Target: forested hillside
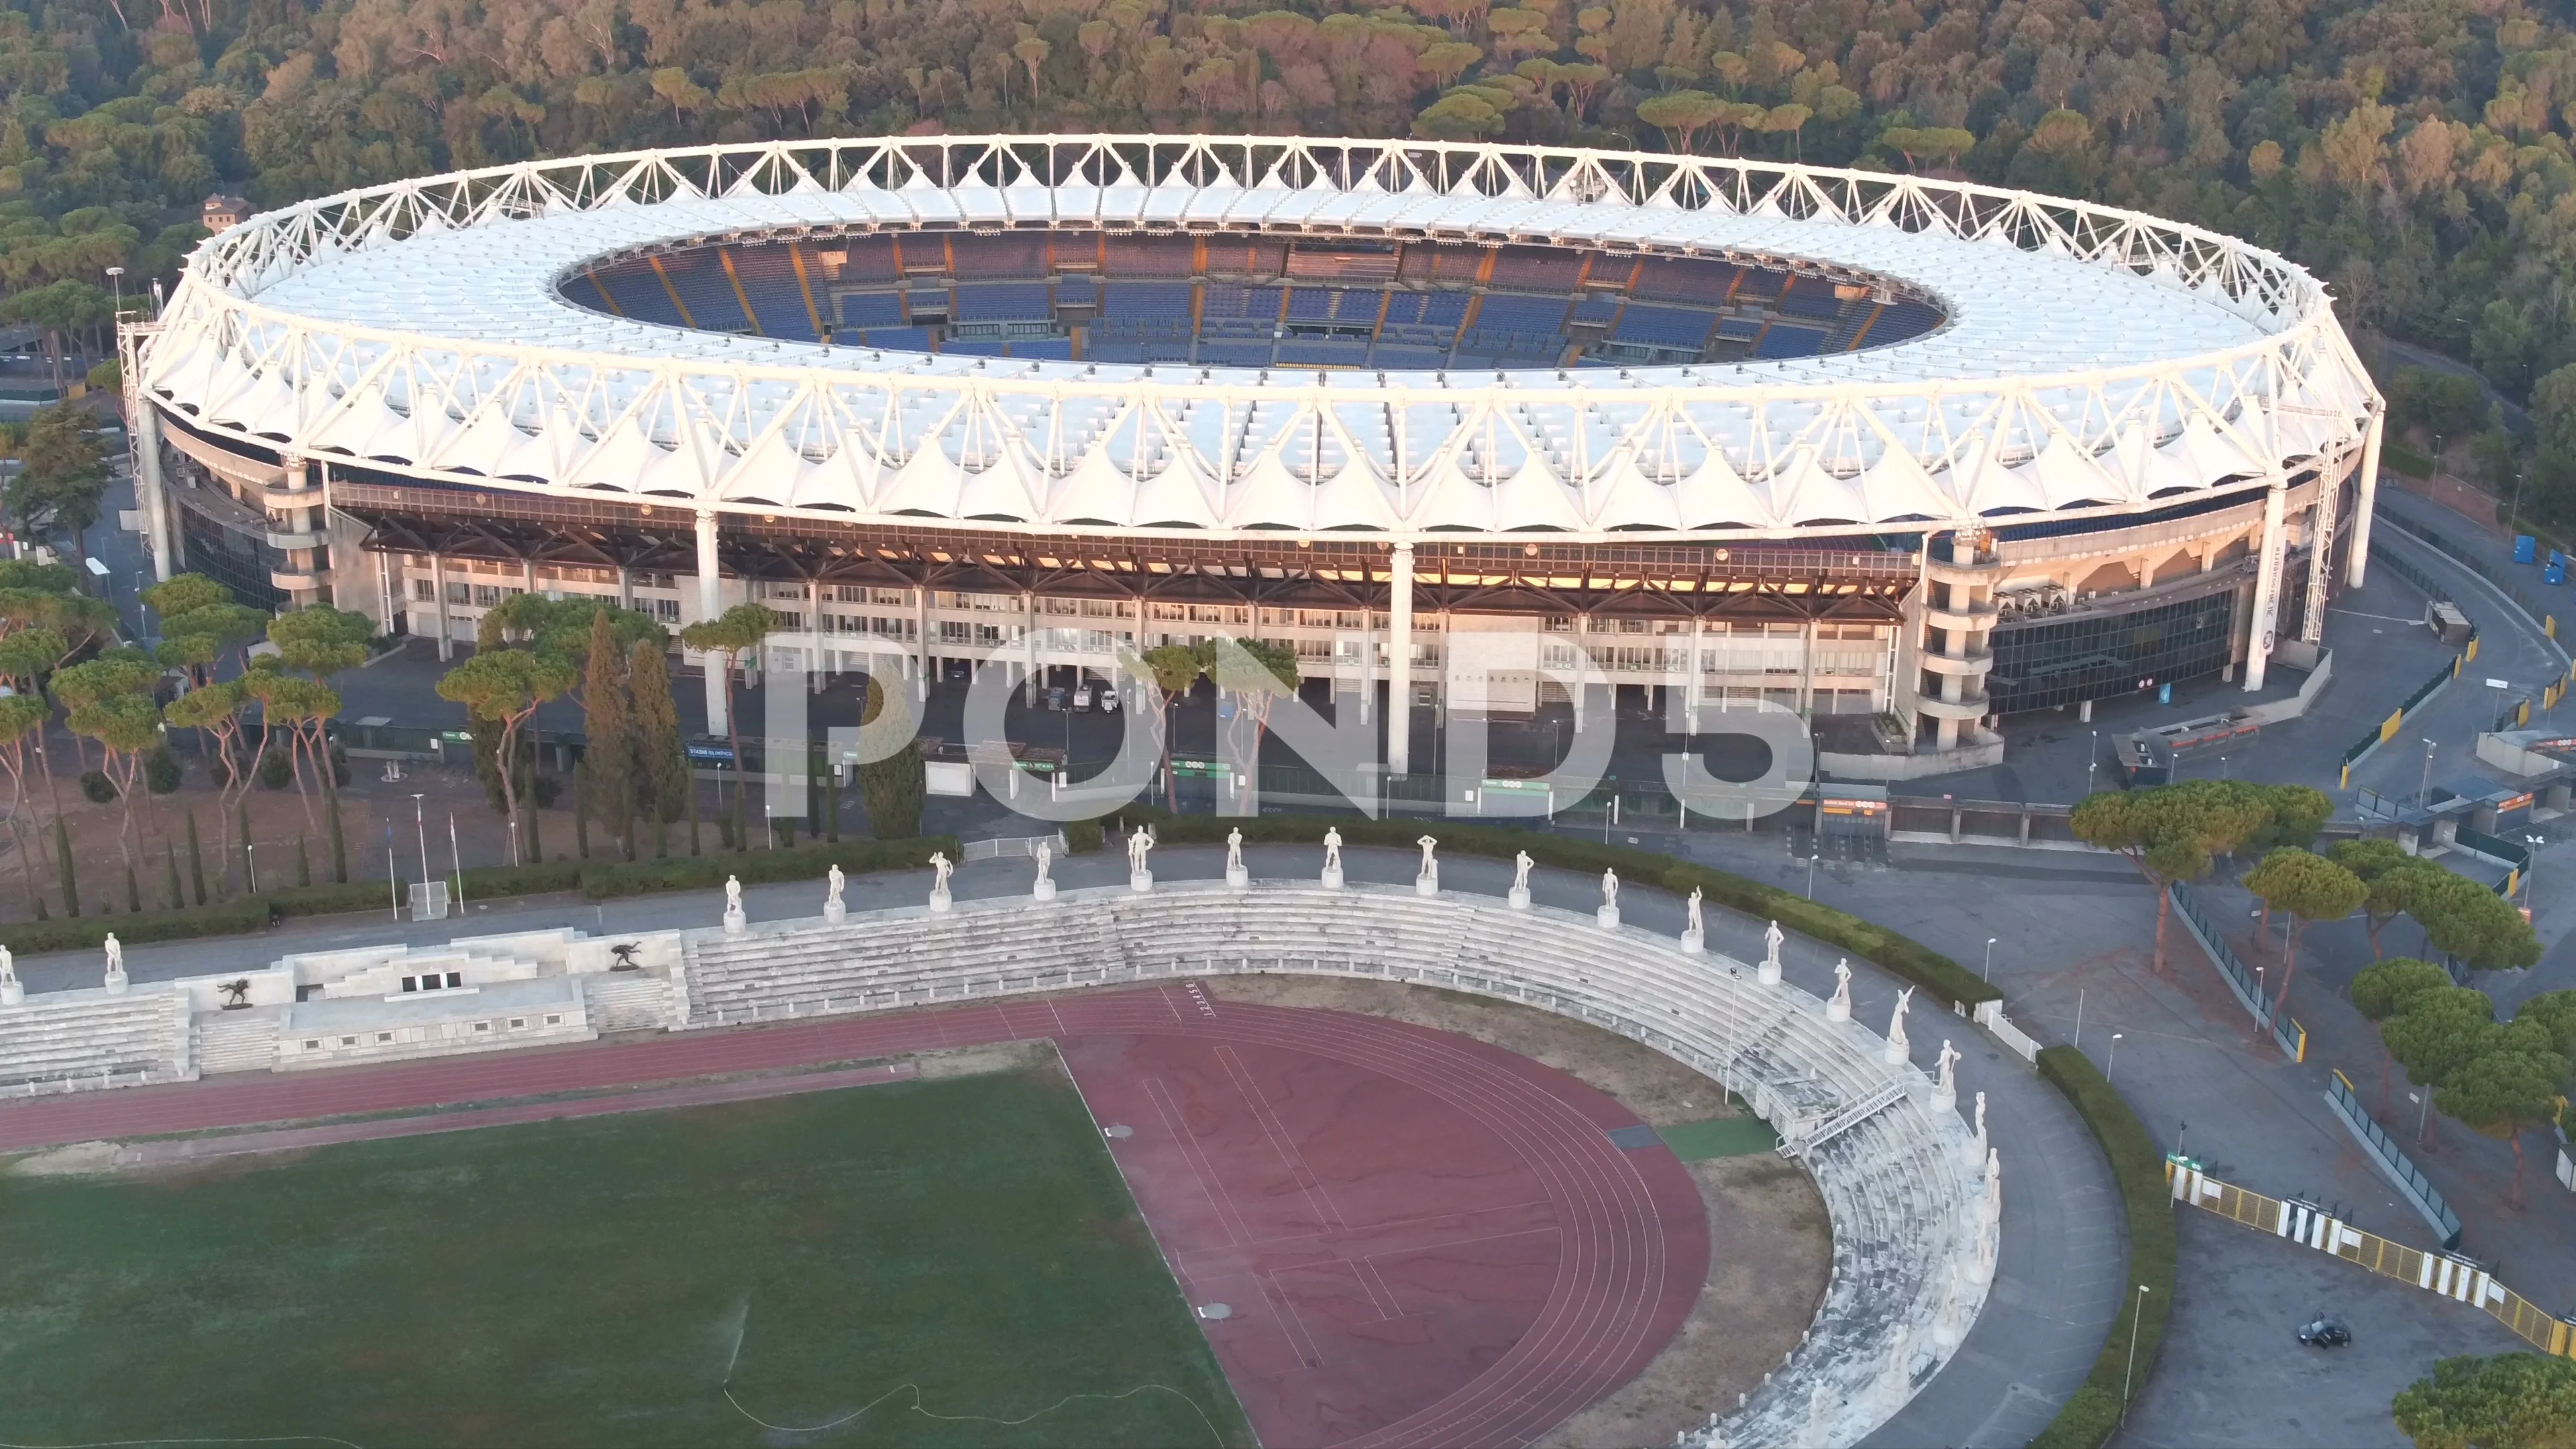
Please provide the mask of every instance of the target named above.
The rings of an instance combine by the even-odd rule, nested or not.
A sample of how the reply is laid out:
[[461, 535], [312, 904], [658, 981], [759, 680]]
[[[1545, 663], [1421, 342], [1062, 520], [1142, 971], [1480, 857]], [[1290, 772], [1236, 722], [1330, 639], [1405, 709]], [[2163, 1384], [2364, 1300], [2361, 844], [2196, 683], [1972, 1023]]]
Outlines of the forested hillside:
[[[208, 191], [236, 189], [261, 206], [450, 166], [685, 141], [927, 130], [1156, 129], [1576, 140], [1940, 171], [2124, 203], [2221, 228], [2287, 251], [2329, 278], [2354, 322], [2464, 356], [2576, 444], [2576, 371], [2533, 385], [2576, 357], [2576, 156], [2576, 34], [2556, 15], [2508, 0], [1632, 0], [1491, 8], [1487, 0], [1416, 0], [1411, 9], [1161, 0], [337, 0], [19, 0], [0, 15], [0, 282], [14, 295], [3, 306], [25, 316], [73, 305], [116, 264], [134, 281], [172, 268]], [[2545, 448], [2533, 480], [2561, 516], [2576, 515], [2576, 462]]]

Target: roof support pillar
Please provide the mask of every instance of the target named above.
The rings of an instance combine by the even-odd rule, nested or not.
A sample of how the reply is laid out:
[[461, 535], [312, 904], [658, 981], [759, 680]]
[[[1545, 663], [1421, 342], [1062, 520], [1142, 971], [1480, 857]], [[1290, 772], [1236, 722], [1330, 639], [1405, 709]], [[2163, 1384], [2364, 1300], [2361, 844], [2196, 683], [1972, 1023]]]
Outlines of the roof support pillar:
[[[711, 620], [722, 614], [718, 516], [714, 510], [700, 510], [696, 515], [695, 552], [700, 620]], [[709, 654], [703, 672], [705, 710], [709, 734], [727, 733], [728, 723], [726, 668], [719, 655]]]
[[2359, 588], [2364, 584], [2380, 463], [2385, 419], [2385, 405], [2374, 401], [2364, 439], [2358, 492], [2349, 534], [2346, 582], [2348, 587]]
[[1409, 736], [1413, 678], [1411, 664], [1413, 621], [1414, 550], [1410, 543], [1396, 543], [1390, 558], [1389, 633], [1389, 691], [1387, 713], [1387, 775], [1399, 779], [1409, 773]]
[[2260, 691], [2265, 682], [2269, 655], [2273, 648], [2279, 608], [2283, 563], [2286, 478], [2276, 473], [2265, 493], [2264, 517], [2253, 605], [2249, 628], [2243, 688], [2248, 692]]
[[175, 553], [175, 522], [166, 492], [161, 453], [161, 429], [158, 408], [139, 397], [128, 410], [135, 427], [135, 479], [143, 521], [148, 532], [155, 580], [166, 581], [173, 576]]

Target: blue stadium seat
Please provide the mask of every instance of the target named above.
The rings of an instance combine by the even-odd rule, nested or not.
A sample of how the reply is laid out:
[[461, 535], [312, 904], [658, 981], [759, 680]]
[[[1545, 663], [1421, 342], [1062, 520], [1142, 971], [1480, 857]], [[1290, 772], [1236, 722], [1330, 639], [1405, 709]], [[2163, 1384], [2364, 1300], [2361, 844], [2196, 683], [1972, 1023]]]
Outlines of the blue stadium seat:
[[1022, 283], [963, 284], [956, 289], [956, 321], [1044, 321], [1051, 315], [1048, 293], [1045, 283]]
[[1827, 335], [1823, 330], [1774, 322], [1764, 334], [1754, 349], [1754, 357], [1767, 359], [1812, 356], [1821, 350]]
[[901, 328], [906, 321], [900, 296], [893, 292], [845, 293], [838, 298], [839, 325], [845, 329]]
[[786, 245], [768, 245], [731, 248], [736, 277], [751, 306], [756, 327], [763, 335], [805, 341], [818, 340], [803, 290]]

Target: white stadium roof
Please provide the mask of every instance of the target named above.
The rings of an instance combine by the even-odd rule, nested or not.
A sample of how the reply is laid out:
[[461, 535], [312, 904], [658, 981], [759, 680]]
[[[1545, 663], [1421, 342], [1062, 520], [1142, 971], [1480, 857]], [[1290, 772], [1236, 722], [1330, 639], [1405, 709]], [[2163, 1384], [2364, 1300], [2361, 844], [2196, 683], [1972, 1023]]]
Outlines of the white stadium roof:
[[[1056, 532], [1182, 528], [1198, 531], [1771, 535], [1950, 526], [2151, 508], [2281, 474], [2356, 445], [2375, 395], [2314, 280], [2275, 254], [2131, 212], [1922, 178], [1703, 158], [1379, 141], [1020, 137], [817, 141], [527, 163], [343, 194], [254, 218], [209, 243], [193, 258], [141, 368], [147, 390], [195, 428], [263, 448], [453, 483], [745, 511]], [[1540, 243], [1771, 261], [1899, 282], [1939, 300], [1948, 324], [1908, 342], [1825, 356], [1693, 366], [1394, 373], [1019, 361], [827, 346], [641, 324], [574, 306], [556, 286], [593, 258], [698, 238], [783, 239], [883, 230], [1053, 226]]]

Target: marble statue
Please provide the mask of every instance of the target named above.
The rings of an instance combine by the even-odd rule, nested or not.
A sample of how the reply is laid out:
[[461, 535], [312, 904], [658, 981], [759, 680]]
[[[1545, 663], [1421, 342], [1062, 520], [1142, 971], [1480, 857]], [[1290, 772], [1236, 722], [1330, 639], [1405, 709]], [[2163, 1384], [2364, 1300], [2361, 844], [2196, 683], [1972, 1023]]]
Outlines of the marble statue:
[[1945, 1108], [1956, 1105], [1955, 1065], [1961, 1056], [1949, 1039], [1944, 1038], [1937, 1060], [1937, 1072], [1934, 1090], [1934, 1100], [1937, 1106]]
[[1050, 841], [1042, 840], [1034, 848], [1035, 875], [1032, 887], [1032, 896], [1039, 901], [1048, 901], [1054, 899], [1057, 887], [1051, 878], [1052, 849]]
[[842, 905], [846, 879], [844, 873], [835, 862], [828, 868], [826, 905]]
[[1908, 1060], [1910, 1043], [1904, 1024], [1914, 987], [1908, 986], [1899, 993], [1894, 1006], [1886, 1040], [1884, 1060], [1891, 1065], [1902, 1065]]
[[1781, 963], [1781, 949], [1785, 936], [1775, 919], [1768, 924], [1764, 937], [1766, 951], [1765, 964], [1776, 971]]
[[23, 1001], [23, 987], [14, 974], [13, 958], [6, 947], [0, 945], [0, 1005], [15, 1005]]
[[1614, 869], [1605, 869], [1601, 887], [1604, 906], [1616, 906], [1619, 892], [1619, 882]]
[[1416, 840], [1422, 852], [1418, 875], [1436, 875], [1437, 866], [1435, 856], [1436, 838], [1427, 834]]
[[1517, 891], [1527, 891], [1530, 875], [1534, 862], [1526, 851], [1518, 851], [1515, 857], [1515, 873], [1512, 883], [1512, 888]]
[[1128, 832], [1126, 847], [1132, 873], [1141, 873], [1147, 869], [1147, 855], [1154, 843], [1151, 833], [1141, 826]]
[[942, 894], [947, 893], [954, 866], [942, 852], [934, 852], [930, 858], [928, 863], [934, 872], [933, 894]]
[[1324, 869], [1328, 872], [1339, 872], [1342, 864], [1341, 858], [1342, 838], [1339, 834], [1337, 828], [1328, 828], [1324, 838]]
[[127, 978], [123, 962], [122, 945], [112, 932], [105, 936], [103, 944], [106, 967], [104, 978], [104, 988], [111, 993], [118, 993], [126, 990]]
[[1686, 903], [1687, 911], [1686, 931], [1692, 934], [1699, 934], [1703, 932], [1702, 906], [1703, 892], [1700, 887], [1695, 886]]
[[1051, 846], [1042, 840], [1037, 846], [1034, 853], [1037, 881], [1050, 881], [1051, 857]]
[[1242, 852], [1243, 840], [1240, 829], [1230, 829], [1227, 839], [1226, 867], [1230, 873], [1241, 870], [1245, 868]]
[[729, 875], [724, 888], [726, 900], [726, 914], [731, 915], [740, 914], [742, 910], [742, 888], [737, 876]]
[[1826, 1005], [1826, 1016], [1829, 1021], [1841, 1022], [1850, 1020], [1852, 1006], [1850, 992], [1851, 970], [1846, 959], [1838, 961], [1834, 970], [1837, 983], [1836, 991]]

